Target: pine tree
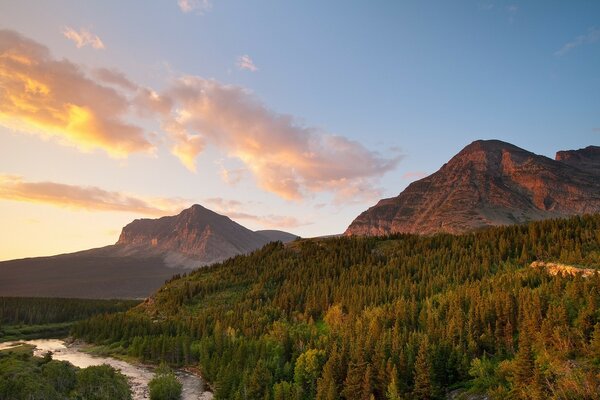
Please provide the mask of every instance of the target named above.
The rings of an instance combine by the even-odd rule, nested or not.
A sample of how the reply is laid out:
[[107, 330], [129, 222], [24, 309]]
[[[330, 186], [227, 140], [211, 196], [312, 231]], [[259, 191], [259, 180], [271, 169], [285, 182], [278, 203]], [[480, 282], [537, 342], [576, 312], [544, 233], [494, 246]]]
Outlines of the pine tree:
[[413, 398], [417, 400], [428, 400], [432, 398], [433, 390], [431, 379], [431, 368], [429, 358], [429, 346], [426, 338], [421, 340], [415, 363], [414, 378]]
[[527, 331], [525, 330], [520, 333], [519, 340], [519, 348], [514, 360], [514, 389], [520, 392], [525, 392], [533, 379], [535, 366], [535, 361], [530, 339]]

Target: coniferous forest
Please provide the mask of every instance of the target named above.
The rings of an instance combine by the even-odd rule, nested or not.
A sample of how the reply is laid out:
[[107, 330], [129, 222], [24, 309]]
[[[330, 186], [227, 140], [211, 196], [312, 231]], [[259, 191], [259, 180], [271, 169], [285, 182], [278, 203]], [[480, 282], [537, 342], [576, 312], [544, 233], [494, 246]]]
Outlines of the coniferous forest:
[[74, 325], [73, 336], [97, 344], [109, 344], [118, 351], [146, 362], [197, 366], [212, 386], [217, 399], [442, 399], [455, 394], [486, 394], [493, 399], [598, 399], [600, 390], [600, 276], [554, 275], [528, 267], [532, 261], [554, 261], [576, 266], [600, 267], [600, 214], [488, 229], [459, 236], [440, 234], [428, 237], [407, 235], [373, 238], [344, 237], [327, 239], [299, 240], [289, 244], [274, 243], [252, 253], [171, 280], [152, 297], [128, 312], [98, 315]]

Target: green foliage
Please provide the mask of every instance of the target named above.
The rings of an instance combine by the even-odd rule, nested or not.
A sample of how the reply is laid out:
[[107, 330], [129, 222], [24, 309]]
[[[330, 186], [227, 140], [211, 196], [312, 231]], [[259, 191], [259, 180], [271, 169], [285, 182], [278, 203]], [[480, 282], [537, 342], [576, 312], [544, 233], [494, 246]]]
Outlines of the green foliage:
[[286, 398], [297, 399], [444, 398], [446, 392], [456, 387], [468, 387], [473, 391], [487, 392], [493, 398], [520, 397], [528, 384], [535, 396], [545, 398], [592, 398], [600, 389], [600, 276], [554, 276], [528, 266], [533, 260], [554, 261], [591, 267], [600, 266], [600, 214], [561, 220], [534, 222], [527, 225], [494, 228], [458, 236], [441, 234], [432, 236], [399, 235], [380, 238], [347, 237], [296, 241], [288, 245], [270, 244], [247, 256], [240, 256], [169, 282], [149, 301], [126, 313], [96, 316], [75, 325], [71, 334], [90, 342], [122, 347], [132, 356], [151, 362], [165, 361], [171, 365], [198, 364], [204, 377], [214, 386], [216, 399]]
[[137, 305], [140, 301], [122, 300], [101, 300], [79, 299], [45, 298], [26, 298], [0, 297], [0, 341], [6, 341], [22, 339], [54, 338], [67, 336], [72, 325], [76, 321], [85, 319], [97, 314], [112, 313], [126, 310]]
[[9, 297], [0, 297], [0, 323], [10, 325], [22, 324], [33, 325], [68, 322], [80, 320], [99, 314], [119, 312], [127, 310], [140, 303], [135, 300], [108, 300], [86, 299], [44, 298]]
[[68, 393], [73, 389], [74, 389], [77, 382], [76, 372], [76, 368], [68, 362], [52, 360], [42, 365], [42, 373], [46, 380], [48, 380], [58, 393]]
[[90, 366], [80, 371], [77, 375], [77, 380], [76, 391], [78, 398], [89, 400], [131, 400], [131, 391], [125, 376], [108, 365], [102, 365], [100, 366]]
[[182, 391], [182, 385], [172, 371], [165, 365], [161, 365], [161, 367], [157, 370], [153, 379], [149, 383], [150, 400], [177, 400], [181, 399]]
[[321, 350], [310, 349], [302, 353], [297, 359], [294, 372], [294, 383], [300, 388], [303, 398], [310, 399], [314, 398], [316, 393], [317, 380], [320, 375], [324, 357], [325, 357], [325, 352]]
[[127, 400], [131, 399], [130, 391], [126, 378], [111, 367], [106, 365], [79, 369], [67, 362], [53, 360], [49, 357], [40, 358], [32, 356], [32, 347], [25, 347], [16, 351], [6, 351], [0, 352], [0, 400]]

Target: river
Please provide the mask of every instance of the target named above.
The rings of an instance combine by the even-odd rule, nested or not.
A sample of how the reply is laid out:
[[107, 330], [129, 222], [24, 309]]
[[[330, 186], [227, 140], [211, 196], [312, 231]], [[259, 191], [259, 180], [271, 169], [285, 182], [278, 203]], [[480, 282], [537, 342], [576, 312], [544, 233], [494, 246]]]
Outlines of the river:
[[[147, 366], [132, 364], [115, 358], [94, 356], [83, 351], [83, 345], [78, 343], [72, 344], [66, 344], [65, 341], [57, 339], [39, 339], [0, 343], [0, 350], [8, 349], [22, 343], [30, 344], [35, 346], [34, 355], [38, 356], [42, 356], [49, 351], [53, 352], [52, 359], [66, 361], [80, 368], [85, 368], [89, 366], [107, 364], [121, 371], [124, 375], [128, 377], [134, 400], [138, 400], [149, 399], [148, 384], [154, 375], [152, 368]], [[182, 400], [211, 400], [214, 395], [210, 392], [205, 390], [205, 385], [203, 380], [198, 376], [183, 370], [174, 370], [183, 387]]]

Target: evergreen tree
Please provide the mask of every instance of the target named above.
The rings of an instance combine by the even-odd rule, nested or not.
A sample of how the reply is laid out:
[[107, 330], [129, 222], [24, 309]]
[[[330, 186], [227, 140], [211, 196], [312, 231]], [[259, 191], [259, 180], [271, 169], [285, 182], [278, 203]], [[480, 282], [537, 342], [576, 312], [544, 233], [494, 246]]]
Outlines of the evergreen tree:
[[418, 351], [414, 369], [414, 386], [412, 394], [415, 400], [430, 400], [433, 396], [433, 386], [431, 378], [431, 369], [429, 357], [429, 347], [427, 339], [425, 338], [421, 340], [421, 342]]

